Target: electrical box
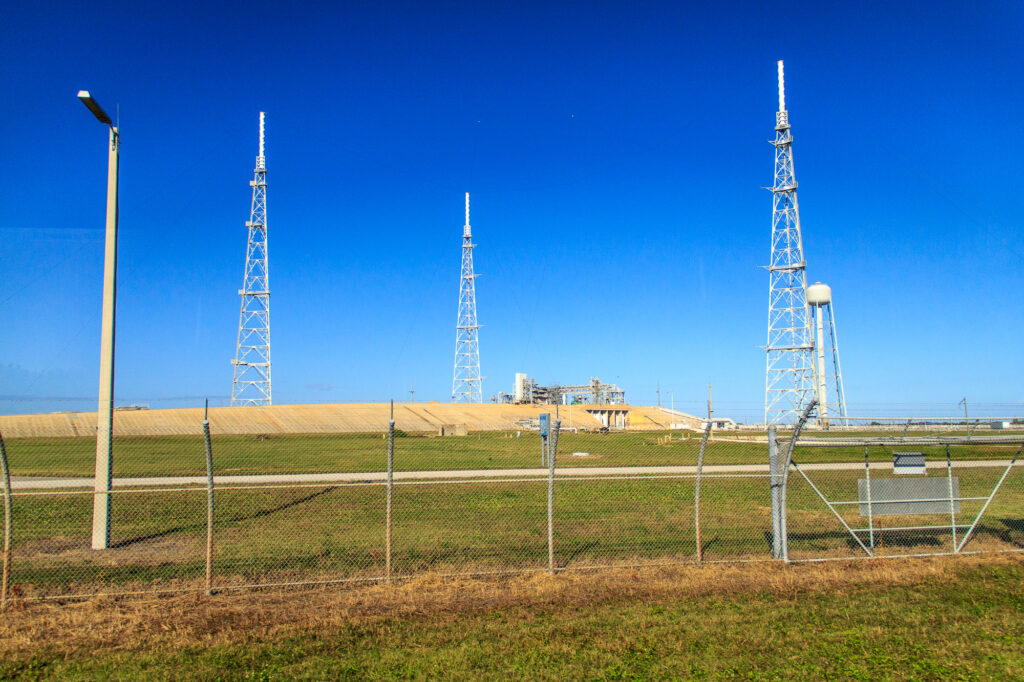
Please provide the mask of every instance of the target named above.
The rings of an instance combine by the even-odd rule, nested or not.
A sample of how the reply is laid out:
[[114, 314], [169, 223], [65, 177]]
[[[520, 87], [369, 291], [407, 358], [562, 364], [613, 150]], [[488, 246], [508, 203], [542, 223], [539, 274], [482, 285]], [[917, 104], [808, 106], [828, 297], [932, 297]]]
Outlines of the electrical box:
[[944, 514], [960, 513], [959, 477], [934, 476], [925, 478], [909, 479], [881, 478], [859, 479], [858, 484], [859, 512], [861, 516], [894, 516]]
[[893, 470], [894, 474], [926, 474], [925, 454], [920, 452], [893, 452]]

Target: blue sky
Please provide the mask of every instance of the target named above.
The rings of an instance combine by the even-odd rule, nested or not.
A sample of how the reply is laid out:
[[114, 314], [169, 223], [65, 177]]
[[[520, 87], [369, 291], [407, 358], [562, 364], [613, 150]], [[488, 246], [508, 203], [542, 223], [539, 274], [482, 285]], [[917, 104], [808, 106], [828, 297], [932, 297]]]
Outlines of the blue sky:
[[653, 403], [659, 379], [664, 403], [701, 411], [710, 381], [720, 414], [755, 420], [762, 413], [768, 260], [773, 152], [776, 59], [784, 58], [809, 279], [832, 285], [850, 412], [949, 414], [964, 395], [982, 411], [1024, 413], [1021, 288], [1024, 281], [1023, 119], [1024, 7], [1018, 3], [507, 3], [172, 4], [6, 3], [0, 31], [4, 163], [0, 165], [0, 413], [94, 408], [99, 341], [106, 133], [74, 97], [88, 88], [110, 112], [119, 108], [122, 135], [116, 400], [166, 407], [225, 402], [230, 390], [258, 114], [267, 111], [268, 210], [275, 403], [403, 400], [414, 381], [417, 401], [450, 396], [464, 192], [471, 191], [485, 396], [512, 390], [513, 374], [523, 370], [543, 383], [578, 383], [594, 376], [623, 385], [631, 402]]

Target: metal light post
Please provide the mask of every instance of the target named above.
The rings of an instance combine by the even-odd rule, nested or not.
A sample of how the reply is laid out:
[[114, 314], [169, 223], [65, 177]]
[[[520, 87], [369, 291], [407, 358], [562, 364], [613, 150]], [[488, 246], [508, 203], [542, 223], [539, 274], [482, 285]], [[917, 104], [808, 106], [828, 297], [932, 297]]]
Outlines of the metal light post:
[[112, 434], [115, 322], [118, 198], [119, 130], [88, 91], [79, 91], [78, 97], [100, 122], [109, 126], [108, 174], [101, 343], [95, 474], [94, 483], [94, 502], [92, 544], [93, 550], [106, 549], [109, 545], [109, 527], [112, 462], [111, 438]]

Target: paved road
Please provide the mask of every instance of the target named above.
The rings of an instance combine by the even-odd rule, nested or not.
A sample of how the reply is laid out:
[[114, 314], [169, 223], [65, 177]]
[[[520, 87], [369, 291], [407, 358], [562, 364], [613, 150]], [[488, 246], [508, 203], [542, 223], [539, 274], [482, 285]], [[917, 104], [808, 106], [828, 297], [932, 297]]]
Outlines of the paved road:
[[[383, 483], [386, 479], [386, 472], [351, 472], [346, 473], [271, 474], [215, 476], [215, 486], [225, 486], [337, 483]], [[523, 468], [516, 469], [437, 470], [431, 471], [397, 471], [393, 474], [395, 482], [406, 483], [438, 481], [460, 481], [536, 479], [547, 478], [547, 468]], [[629, 478], [691, 476], [696, 475], [696, 466], [576, 467], [558, 467], [555, 477], [574, 479], [620, 477]], [[92, 488], [94, 478], [12, 477], [12, 489], [54, 490]], [[171, 486], [188, 487], [206, 484], [206, 476], [176, 476], [172, 477], [148, 477], [114, 478], [113, 483], [114, 488]], [[706, 465], [702, 472], [707, 475], [767, 475], [768, 464], [749, 464], [745, 465]], [[809, 463], [799, 465], [803, 471], [845, 471], [864, 470], [864, 464], [843, 462], [839, 463]], [[1011, 460], [972, 460], [952, 462], [953, 468], [1005, 468]], [[871, 470], [891, 471], [892, 465], [885, 462], [872, 462]], [[945, 462], [930, 461], [927, 468], [945, 469]], [[1024, 468], [1024, 461], [1018, 461], [1016, 466]]]
[[[805, 434], [797, 442], [796, 448], [815, 447], [851, 447], [880, 446], [884, 447], [914, 445], [936, 446], [941, 445], [965, 445], [998, 444], [1014, 446], [1024, 445], [1024, 439], [1019, 434], [1003, 435], [944, 436], [940, 435], [925, 436], [915, 435], [900, 436], [850, 437], [839, 436], [823, 438]], [[750, 443], [767, 444], [767, 438], [763, 436], [744, 437], [740, 436], [720, 436], [714, 443]], [[779, 439], [781, 444], [788, 444], [789, 438], [784, 436]]]

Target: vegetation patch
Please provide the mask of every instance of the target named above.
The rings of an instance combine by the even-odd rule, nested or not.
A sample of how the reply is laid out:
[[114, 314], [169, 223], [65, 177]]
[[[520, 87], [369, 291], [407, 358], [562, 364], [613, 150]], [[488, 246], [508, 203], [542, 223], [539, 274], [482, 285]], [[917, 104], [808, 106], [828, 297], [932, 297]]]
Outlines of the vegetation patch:
[[682, 567], [468, 580], [425, 575], [410, 581], [318, 590], [222, 594], [209, 598], [196, 595], [157, 599], [106, 598], [82, 603], [15, 603], [0, 622], [0, 676], [35, 678], [283, 679], [302, 678], [381, 679], [441, 677], [459, 679], [533, 678], [538, 679], [1020, 679], [1024, 674], [1024, 560], [1004, 557], [946, 558], [793, 565], [770, 563], [741, 566]]

